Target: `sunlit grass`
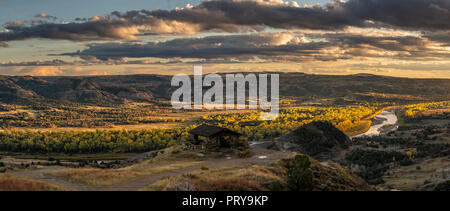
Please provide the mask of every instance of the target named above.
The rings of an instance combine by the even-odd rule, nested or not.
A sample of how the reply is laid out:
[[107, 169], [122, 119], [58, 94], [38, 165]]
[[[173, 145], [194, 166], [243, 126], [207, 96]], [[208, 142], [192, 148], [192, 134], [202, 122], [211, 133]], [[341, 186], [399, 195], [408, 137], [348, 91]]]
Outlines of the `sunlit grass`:
[[40, 180], [27, 178], [23, 177], [15, 176], [8, 174], [0, 174], [0, 191], [58, 191], [67, 190], [69, 189], [65, 188], [45, 182]]

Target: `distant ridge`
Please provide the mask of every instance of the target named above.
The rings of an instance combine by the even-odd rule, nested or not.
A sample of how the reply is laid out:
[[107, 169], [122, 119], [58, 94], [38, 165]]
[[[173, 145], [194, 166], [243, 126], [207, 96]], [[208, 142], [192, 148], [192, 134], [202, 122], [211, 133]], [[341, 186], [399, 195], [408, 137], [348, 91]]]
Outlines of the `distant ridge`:
[[[172, 92], [178, 88], [170, 86], [171, 76], [142, 74], [136, 75], [89, 76], [57, 77], [9, 76], [0, 76], [0, 102], [7, 103], [17, 103], [47, 99], [52, 100], [62, 100], [80, 103], [103, 104], [119, 104], [133, 101], [140, 102], [152, 102], [170, 99]], [[336, 76], [328, 75], [316, 75], [301, 73], [280, 73], [280, 96], [285, 97], [294, 97], [303, 100], [330, 98], [340, 103], [353, 102], [378, 102], [382, 101], [391, 102], [408, 102], [439, 100], [450, 100], [450, 79], [416, 79], [389, 77], [369, 74], [343, 75]]]

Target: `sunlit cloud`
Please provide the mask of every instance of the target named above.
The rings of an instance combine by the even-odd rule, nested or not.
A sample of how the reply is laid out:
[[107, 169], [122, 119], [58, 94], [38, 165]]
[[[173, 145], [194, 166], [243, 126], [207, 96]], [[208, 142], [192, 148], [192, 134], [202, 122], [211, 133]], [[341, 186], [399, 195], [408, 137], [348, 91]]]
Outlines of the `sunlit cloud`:
[[[75, 41], [78, 46], [69, 50], [54, 52], [41, 52], [40, 59], [12, 61], [0, 60], [1, 74], [69, 75], [78, 74], [89, 74], [88, 70], [99, 74], [104, 72], [114, 74], [119, 70], [131, 74], [134, 70], [151, 66], [165, 69], [196, 64], [219, 65], [218, 70], [226, 71], [223, 65], [229, 68], [259, 65], [281, 71], [300, 71], [332, 74], [337, 73], [373, 72], [390, 75], [426, 71], [445, 77], [450, 57], [450, 2], [446, 0], [359, 0], [335, 1], [322, 5], [312, 5], [300, 4], [295, 1], [271, 0], [208, 0], [194, 6], [189, 4], [184, 7], [170, 10], [135, 10], [124, 12], [112, 12], [108, 14], [77, 18], [70, 22], [63, 22], [54, 16], [44, 13], [37, 14], [30, 20], [15, 20], [5, 22], [0, 32], [0, 47], [12, 48], [14, 41], [41, 39], [48, 40], [66, 40]], [[75, 66], [80, 66], [84, 71], [73, 71]], [[101, 68], [114, 65], [125, 67]], [[100, 72], [93, 69], [99, 67]], [[53, 69], [44, 67], [58, 67]]]
[[49, 15], [46, 13], [42, 13], [35, 15], [35, 18], [40, 18], [45, 19], [56, 20], [57, 18], [57, 17]]

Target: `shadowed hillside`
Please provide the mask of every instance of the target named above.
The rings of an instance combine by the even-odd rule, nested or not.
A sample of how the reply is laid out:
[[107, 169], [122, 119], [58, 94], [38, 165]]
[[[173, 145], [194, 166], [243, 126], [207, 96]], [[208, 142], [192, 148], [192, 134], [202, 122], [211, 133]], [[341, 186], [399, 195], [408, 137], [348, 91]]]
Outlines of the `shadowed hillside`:
[[[99, 104], [107, 103], [120, 104], [128, 101], [147, 102], [170, 99], [171, 94], [177, 87], [170, 87], [171, 76], [153, 75], [128, 75], [124, 76], [102, 76], [70, 77], [61, 77], [1, 76], [0, 81], [1, 102], [11, 103], [18, 102], [24, 99], [29, 100], [44, 98], [48, 99]], [[298, 73], [280, 73], [280, 96], [285, 97], [294, 97], [303, 100], [330, 98], [336, 103], [343, 104], [354, 101], [379, 102], [411, 102], [433, 100], [445, 100], [450, 99], [450, 79], [420, 79], [398, 78], [364, 74], [343, 76], [313, 75]]]
[[328, 122], [313, 122], [303, 126], [285, 135], [280, 137], [276, 143], [279, 148], [285, 150], [292, 150], [300, 152], [306, 154], [319, 160], [327, 160], [331, 159], [336, 156], [344, 149], [348, 148], [351, 142], [349, 137], [330, 123]]

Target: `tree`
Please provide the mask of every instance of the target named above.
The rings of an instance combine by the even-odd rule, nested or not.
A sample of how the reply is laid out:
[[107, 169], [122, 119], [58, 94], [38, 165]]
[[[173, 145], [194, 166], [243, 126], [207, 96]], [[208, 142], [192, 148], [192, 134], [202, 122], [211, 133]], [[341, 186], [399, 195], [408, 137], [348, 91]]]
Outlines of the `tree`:
[[311, 163], [310, 162], [309, 157], [308, 157], [304, 155], [297, 155], [288, 165], [287, 176], [287, 180], [288, 186], [291, 190], [296, 191], [311, 191], [313, 187], [313, 177], [312, 172], [310, 168]]

